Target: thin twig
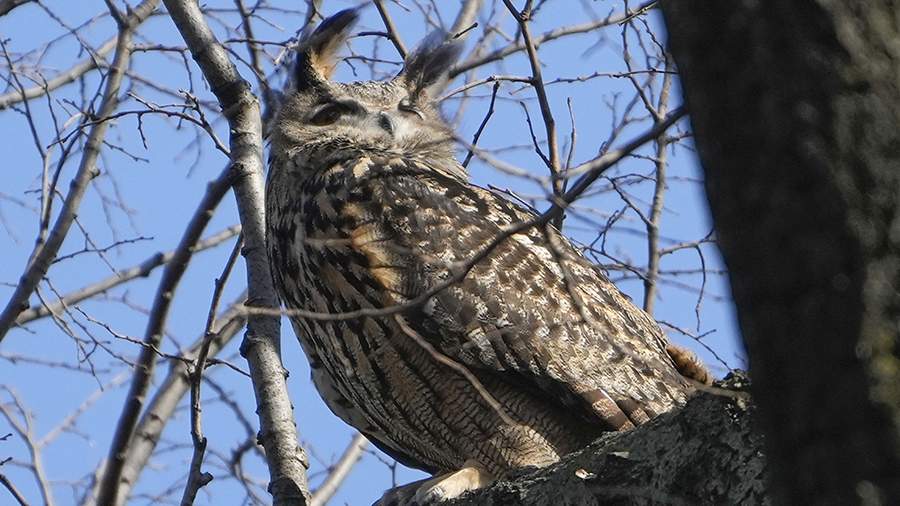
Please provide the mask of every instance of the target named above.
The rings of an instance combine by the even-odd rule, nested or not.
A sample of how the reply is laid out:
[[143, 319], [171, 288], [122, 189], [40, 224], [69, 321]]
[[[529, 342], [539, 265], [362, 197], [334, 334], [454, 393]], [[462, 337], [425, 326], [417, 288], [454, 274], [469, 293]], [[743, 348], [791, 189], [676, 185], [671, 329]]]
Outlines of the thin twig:
[[[478, 141], [495, 110], [495, 106], [496, 98], [500, 85], [499, 81], [494, 83], [492, 90], [491, 100], [486, 114], [475, 133], [471, 144], [473, 147], [477, 145]], [[463, 167], [467, 167], [474, 154], [474, 150], [470, 148], [462, 164]]]
[[400, 315], [394, 315], [394, 319], [405, 334], [413, 340], [436, 361], [452, 369], [464, 377], [476, 390], [482, 398], [495, 412], [507, 426], [515, 426], [520, 424], [508, 414], [501, 403], [485, 388], [481, 382], [469, 369], [452, 358], [442, 353], [436, 349], [423, 337], [408, 325]]
[[88, 72], [97, 68], [101, 63], [103, 58], [115, 48], [117, 43], [117, 37], [113, 37], [105, 42], [84, 60], [61, 72], [51, 79], [44, 81], [40, 85], [28, 88], [23, 91], [13, 91], [0, 95], [0, 110], [5, 109], [22, 101], [39, 97], [49, 93], [54, 90], [77, 80]]
[[391, 17], [384, 5], [383, 0], [373, 0], [373, 1], [385, 26], [387, 35], [390, 41], [391, 41], [401, 58], [405, 59], [408, 53], [408, 52], [402, 40], [399, 35]]
[[197, 492], [203, 487], [213, 480], [213, 475], [202, 471], [202, 465], [207, 445], [207, 438], [203, 435], [202, 426], [201, 387], [210, 347], [216, 335], [213, 330], [215, 325], [218, 306], [225, 286], [235, 264], [243, 242], [242, 237], [238, 236], [232, 251], [227, 260], [222, 273], [215, 281], [215, 285], [205, 328], [203, 341], [192, 369], [190, 395], [191, 401], [190, 420], [193, 449], [188, 478], [181, 501], [181, 506], [191, 506], [194, 502]]
[[[50, 484], [43, 466], [42, 449], [38, 443], [34, 431], [33, 417], [13, 390], [7, 386], [2, 387], [13, 400], [10, 404], [0, 402], [0, 412], [28, 449], [31, 461], [29, 468], [36, 482], [45, 506], [54, 506], [55, 501]], [[20, 414], [21, 422], [12, 412], [13, 408]]]
[[[577, 34], [590, 32], [603, 27], [616, 25], [631, 17], [633, 12], [613, 15], [587, 23], [553, 29], [539, 36], [533, 37], [533, 44], [537, 47], [546, 42]], [[475, 56], [459, 64], [450, 71], [451, 78], [473, 69], [502, 59], [509, 55], [526, 50], [524, 42], [513, 43], [482, 56]], [[636, 10], [643, 10], [657, 2], [654, 0], [636, 8]]]
[[[39, 282], [46, 274], [52, 261], [58, 252], [76, 215], [89, 182], [99, 173], [96, 164], [109, 123], [104, 122], [93, 126], [85, 144], [80, 165], [71, 183], [62, 208], [45, 242], [36, 246], [27, 266], [6, 306], [0, 315], [0, 343], [3, 340], [21, 312], [28, 308], [28, 300]], [[130, 48], [134, 28], [154, 11], [159, 0], [146, 0], [131, 11], [128, 27], [120, 30], [116, 43], [114, 60], [106, 79], [106, 84], [98, 114], [100, 117], [112, 115], [118, 105], [118, 96], [123, 77], [130, 60]]]
[[[544, 123], [548, 148], [548, 157], [543, 157], [551, 176], [554, 196], [558, 198], [564, 193], [565, 184], [561, 174], [559, 155], [558, 140], [556, 132], [556, 124], [546, 91], [536, 45], [530, 31], [531, 1], [527, 2], [521, 12], [515, 8], [510, 0], [502, 0], [517, 21], [528, 57], [532, 73], [530, 83], [536, 94]], [[556, 228], [561, 230], [565, 214], [563, 213], [553, 219], [553, 224]]]
[[[189, 377], [190, 367], [206, 339], [205, 331], [189, 348], [184, 355], [185, 360], [172, 361], [169, 371], [148, 403], [134, 432], [141, 435], [130, 444], [124, 461], [120, 488], [116, 504], [124, 504], [131, 489], [136, 483], [141, 471], [146, 467], [166, 425], [172, 418], [180, 401], [189, 390], [190, 382]], [[241, 309], [241, 302], [235, 302], [216, 319], [225, 322], [220, 328], [214, 329], [215, 337], [210, 344], [208, 356], [216, 356], [244, 327], [246, 319]], [[242, 301], [247, 297], [245, 292], [236, 297], [238, 301]]]
[[[61, 299], [48, 305], [36, 305], [21, 313], [16, 321], [16, 325], [22, 325], [47, 316], [53, 312], [61, 310], [64, 305], [73, 305], [119, 286], [137, 278], [149, 276], [157, 267], [167, 264], [174, 258], [175, 250], [166, 252], [159, 252], [149, 257], [136, 266], [121, 270], [103, 280], [73, 291], [67, 294]], [[194, 245], [193, 252], [197, 253], [215, 247], [240, 233], [240, 225], [235, 225], [198, 242]]]
[[25, 498], [21, 493], [15, 486], [4, 474], [0, 474], [0, 482], [10, 493], [20, 506], [29, 506]]
[[323, 482], [312, 494], [310, 500], [310, 506], [325, 506], [337, 491], [358, 461], [360, 460], [368, 444], [368, 440], [362, 434], [356, 433], [353, 438], [346, 448], [344, 452], [335, 464], [330, 467], [328, 476]]
[[476, 17], [481, 7], [482, 0], [465, 0], [458, 13], [456, 18], [449, 31], [454, 38], [459, 38], [477, 26]]
[[[655, 179], [652, 203], [646, 224], [647, 234], [647, 246], [648, 256], [646, 276], [644, 280], [644, 292], [643, 309], [649, 314], [653, 314], [658, 290], [657, 283], [659, 275], [661, 255], [659, 245], [659, 232], [667, 181], [666, 180], [668, 161], [667, 162], [668, 132], [662, 131], [655, 141]], [[655, 108], [650, 111], [655, 117], [657, 122], [662, 121], [667, 114], [672, 80], [672, 75], [668, 72], [664, 74], [663, 83], [659, 98]], [[668, 71], [670, 58], [666, 55], [666, 68]]]
[[156, 363], [157, 349], [162, 338], [166, 321], [176, 288], [192, 256], [196, 243], [212, 216], [212, 211], [217, 207], [233, 182], [233, 173], [230, 166], [224, 169], [217, 179], [208, 185], [207, 190], [185, 231], [171, 261], [166, 265], [157, 290], [145, 332], [144, 341], [129, 391], [115, 430], [103, 478], [98, 490], [98, 504], [113, 504], [118, 494], [124, 459], [134, 433], [134, 429], [143, 407]]

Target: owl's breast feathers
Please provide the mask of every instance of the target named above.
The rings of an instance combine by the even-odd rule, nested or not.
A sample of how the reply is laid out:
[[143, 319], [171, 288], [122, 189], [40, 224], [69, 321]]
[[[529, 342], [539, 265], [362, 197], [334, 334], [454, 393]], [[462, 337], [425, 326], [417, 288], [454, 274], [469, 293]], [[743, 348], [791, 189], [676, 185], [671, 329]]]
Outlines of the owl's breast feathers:
[[[497, 378], [615, 431], [638, 424], [683, 402], [690, 388], [666, 352], [666, 339], [654, 321], [627, 298], [553, 228], [540, 226], [507, 237], [461, 281], [435, 294], [422, 305], [402, 311], [402, 317], [414, 331], [443, 354], [479, 374]], [[362, 157], [325, 167], [302, 179], [287, 180], [287, 172], [269, 181], [270, 247], [276, 280], [289, 307], [318, 308], [332, 312], [404, 304], [451, 277], [477, 251], [513, 225], [534, 217], [532, 213], [489, 191], [472, 185], [450, 172], [432, 170], [427, 163], [408, 159]]]

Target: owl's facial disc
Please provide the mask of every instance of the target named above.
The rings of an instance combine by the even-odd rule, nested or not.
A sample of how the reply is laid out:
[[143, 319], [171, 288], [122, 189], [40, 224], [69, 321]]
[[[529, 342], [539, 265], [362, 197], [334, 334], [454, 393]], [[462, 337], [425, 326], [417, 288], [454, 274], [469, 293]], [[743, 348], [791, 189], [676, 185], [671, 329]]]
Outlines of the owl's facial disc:
[[401, 148], [407, 143], [422, 136], [425, 132], [434, 129], [429, 123], [424, 112], [407, 99], [391, 101], [386, 104], [367, 103], [357, 98], [329, 98], [310, 110], [305, 119], [308, 125], [330, 135], [345, 134], [347, 138], [378, 143], [390, 148]]

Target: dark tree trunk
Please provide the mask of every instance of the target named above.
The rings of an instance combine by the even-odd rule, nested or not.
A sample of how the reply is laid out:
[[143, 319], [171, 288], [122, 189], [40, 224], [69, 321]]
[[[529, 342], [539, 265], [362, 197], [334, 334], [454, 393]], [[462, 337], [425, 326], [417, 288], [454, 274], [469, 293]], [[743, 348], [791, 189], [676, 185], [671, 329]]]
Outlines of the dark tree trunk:
[[[704, 505], [730, 505], [753, 506], [768, 504], [765, 492], [765, 463], [762, 453], [762, 437], [751, 428], [753, 410], [746, 393], [723, 391], [719, 393], [703, 393], [694, 398], [681, 410], [666, 414], [630, 432], [609, 434], [582, 451], [569, 456], [558, 464], [512, 480], [498, 483], [457, 500], [441, 503], [447, 506], [584, 506], [653, 505], [664, 504], [689, 506]], [[736, 376], [725, 383], [730, 388], [740, 388], [746, 379]]]
[[754, 396], [767, 440], [772, 499], [779, 504], [900, 504], [900, 292], [900, 27], [898, 2], [837, 0], [764, 2], [753, 0], [722, 0], [699, 2], [663, 0], [662, 7], [690, 112], [720, 246], [728, 268], [742, 332], [749, 354]]

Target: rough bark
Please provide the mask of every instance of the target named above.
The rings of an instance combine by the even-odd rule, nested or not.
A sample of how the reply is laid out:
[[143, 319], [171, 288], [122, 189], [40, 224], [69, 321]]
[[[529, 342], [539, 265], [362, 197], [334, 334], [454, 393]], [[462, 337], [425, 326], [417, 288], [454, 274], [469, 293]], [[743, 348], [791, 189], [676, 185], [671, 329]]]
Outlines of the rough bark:
[[[765, 460], [762, 452], [763, 438], [752, 428], [754, 408], [745, 392], [701, 392], [682, 409], [664, 415], [630, 432], [608, 434], [585, 449], [569, 456], [557, 464], [510, 480], [496, 483], [490, 487], [443, 504], [450, 506], [494, 506], [517, 505], [546, 506], [637, 505], [661, 504], [684, 505], [764, 505], [769, 503], [765, 491]], [[746, 388], [746, 377], [739, 375], [728, 379], [722, 386], [731, 389]]]
[[900, 93], [900, 37], [896, 1], [843, 2], [836, 0], [769, 2], [719, 0], [715, 2], [662, 2], [671, 50], [679, 67], [720, 245], [729, 273], [743, 337], [747, 347], [761, 426], [767, 437], [773, 502], [784, 504], [900, 504], [900, 350], [897, 323], [900, 319]]

